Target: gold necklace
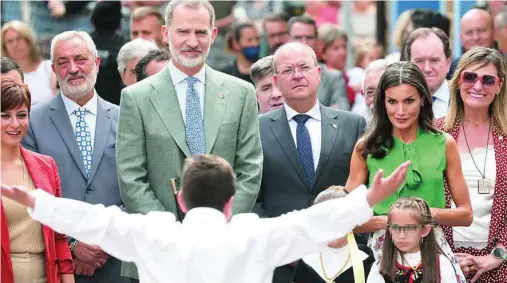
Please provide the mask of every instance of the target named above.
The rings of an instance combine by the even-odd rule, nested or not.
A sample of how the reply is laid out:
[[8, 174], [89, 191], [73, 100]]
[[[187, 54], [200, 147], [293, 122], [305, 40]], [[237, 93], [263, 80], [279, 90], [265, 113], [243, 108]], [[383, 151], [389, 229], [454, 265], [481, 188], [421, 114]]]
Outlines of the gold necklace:
[[468, 120], [464, 119], [465, 121], [466, 122], [473, 125], [473, 126], [477, 128], [478, 127], [483, 123], [489, 119], [490, 117], [488, 116], [487, 118], [480, 122], [476, 123], [477, 122], [472, 122]]
[[343, 271], [347, 265], [350, 259], [350, 252], [348, 255], [347, 259], [344, 264], [333, 277], [329, 277], [326, 272], [324, 266], [323, 262], [323, 258], [322, 253], [319, 254], [320, 258], [320, 263], [323, 274], [326, 280], [326, 282], [332, 283]]

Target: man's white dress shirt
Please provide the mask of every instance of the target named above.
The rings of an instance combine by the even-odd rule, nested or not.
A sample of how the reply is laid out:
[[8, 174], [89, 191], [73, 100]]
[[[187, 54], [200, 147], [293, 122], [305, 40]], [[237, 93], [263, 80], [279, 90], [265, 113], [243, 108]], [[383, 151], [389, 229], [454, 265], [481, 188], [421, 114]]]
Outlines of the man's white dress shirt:
[[[89, 112], [84, 118], [86, 123], [87, 123], [90, 130], [90, 136], [92, 144], [93, 145], [92, 150], [94, 149], [94, 142], [97, 116], [98, 100], [96, 92], [94, 95], [82, 108], [86, 108]], [[76, 125], [79, 118], [72, 112], [82, 107], [72, 100], [68, 98], [62, 94], [61, 96], [63, 101], [72, 126], [75, 134], [76, 132]]]
[[[176, 93], [183, 120], [186, 124], [186, 96], [188, 85], [186, 78], [190, 77], [184, 73], [180, 70], [175, 67], [171, 59], [168, 65], [169, 70], [171, 77]], [[201, 114], [204, 118], [205, 77], [205, 64], [193, 77], [197, 78], [197, 82], [194, 83], [194, 88], [198, 95], [201, 108]]]
[[321, 146], [322, 128], [321, 124], [322, 118], [321, 120], [320, 104], [317, 102], [312, 109], [305, 113], [299, 113], [293, 109], [285, 103], [284, 106], [287, 114], [287, 118], [294, 142], [297, 148], [297, 122], [292, 118], [299, 114], [305, 114], [311, 117], [305, 124], [310, 136], [314, 166], [314, 169], [316, 172], [320, 156]]
[[60, 232], [87, 244], [100, 246], [105, 252], [121, 260], [134, 262], [137, 266], [141, 283], [233, 283], [237, 282], [260, 283], [271, 283], [275, 267], [293, 262], [309, 254], [317, 253], [326, 248], [328, 243], [349, 233], [353, 228], [366, 222], [372, 217], [373, 213], [366, 199], [367, 187], [361, 186], [344, 198], [324, 202], [302, 211], [297, 211], [275, 218], [261, 218], [252, 213], [235, 215], [229, 223], [223, 213], [212, 208], [195, 208], [189, 211], [182, 223], [176, 221], [175, 216], [169, 212], [151, 212], [145, 215], [124, 213], [116, 206], [107, 207], [52, 196], [39, 189], [33, 193], [36, 197], [35, 208], [27, 210], [33, 219]]
[[433, 103], [433, 107], [434, 117], [436, 119], [444, 116], [447, 114], [449, 106], [450, 96], [449, 85], [447, 80], [444, 80], [444, 81], [437, 91], [433, 94], [434, 99]]

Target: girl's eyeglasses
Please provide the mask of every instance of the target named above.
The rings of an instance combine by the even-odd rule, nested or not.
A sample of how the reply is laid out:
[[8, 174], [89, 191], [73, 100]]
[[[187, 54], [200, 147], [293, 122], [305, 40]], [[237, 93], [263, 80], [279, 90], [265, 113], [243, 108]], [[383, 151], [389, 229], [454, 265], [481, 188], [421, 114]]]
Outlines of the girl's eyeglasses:
[[474, 72], [472, 72], [466, 71], [461, 73], [461, 82], [470, 86], [474, 85], [479, 79], [484, 87], [493, 87], [499, 82], [499, 78], [497, 77], [498, 76], [485, 74], [486, 75], [480, 75]]
[[423, 225], [419, 224], [397, 225], [399, 224], [388, 224], [387, 227], [391, 234], [395, 235], [399, 235], [402, 233], [408, 236], [412, 236], [419, 228], [423, 227]]

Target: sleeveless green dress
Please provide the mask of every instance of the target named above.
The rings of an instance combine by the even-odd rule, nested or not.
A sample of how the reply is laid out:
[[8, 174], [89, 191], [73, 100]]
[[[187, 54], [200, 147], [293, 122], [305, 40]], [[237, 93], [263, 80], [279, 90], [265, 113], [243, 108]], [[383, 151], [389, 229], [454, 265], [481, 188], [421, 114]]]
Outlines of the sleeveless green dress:
[[369, 172], [369, 183], [371, 184], [375, 176], [379, 169], [384, 169], [384, 176], [388, 176], [401, 164], [406, 161], [410, 160], [411, 164], [408, 170], [405, 182], [398, 188], [397, 192], [390, 196], [382, 202], [373, 207], [374, 215], [386, 215], [391, 205], [399, 198], [409, 196], [416, 196], [425, 200], [432, 208], [445, 208], [444, 175], [447, 166], [446, 159], [446, 134], [435, 134], [419, 128], [417, 133], [417, 137], [415, 141], [409, 144], [406, 143], [393, 136], [394, 142], [393, 148], [389, 150], [387, 154], [384, 158], [379, 159], [373, 158], [370, 154], [367, 158], [367, 165]]

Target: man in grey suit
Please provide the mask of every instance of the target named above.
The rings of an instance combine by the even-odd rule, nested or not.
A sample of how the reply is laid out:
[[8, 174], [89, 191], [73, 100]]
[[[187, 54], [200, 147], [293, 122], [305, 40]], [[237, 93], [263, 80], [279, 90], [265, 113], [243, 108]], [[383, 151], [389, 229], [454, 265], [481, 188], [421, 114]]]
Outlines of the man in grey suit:
[[[232, 164], [237, 177], [237, 187], [233, 205], [233, 213], [250, 212], [254, 206], [260, 186], [262, 166], [262, 151], [259, 133], [258, 114], [254, 87], [249, 83], [214, 70], [204, 64], [205, 60], [217, 32], [214, 22], [214, 11], [209, 2], [196, 0], [171, 0], [168, 5], [166, 15], [166, 25], [162, 27], [163, 36], [169, 44], [171, 59], [167, 67], [158, 73], [126, 88], [122, 92], [117, 143], [117, 162], [121, 195], [128, 212], [145, 214], [151, 211], [163, 211], [178, 212], [172, 188], [172, 181], [179, 185], [185, 158], [192, 155], [203, 154], [214, 154], [222, 157]], [[124, 264], [121, 274], [137, 281], [138, 276], [135, 267], [130, 264]]]
[[[67, 31], [54, 37], [51, 46], [51, 58], [61, 91], [57, 96], [46, 102], [36, 105], [30, 112], [30, 124], [23, 143], [26, 148], [53, 157], [59, 169], [63, 197], [87, 202], [92, 204], [115, 205], [122, 205], [117, 178], [115, 152], [116, 131], [119, 107], [100, 98], [94, 90], [100, 61], [95, 45], [87, 32]], [[100, 248], [70, 239], [69, 243], [73, 256], [75, 271], [75, 282], [80, 283], [129, 282], [120, 276], [121, 262], [105, 253]]]
[[[319, 64], [321, 71], [321, 79], [317, 93], [319, 102], [324, 106], [336, 108], [344, 110], [350, 110], [350, 105], [347, 94], [347, 90], [345, 81], [340, 71], [328, 69], [324, 64]], [[317, 27], [315, 22], [312, 18], [305, 16], [295, 16], [290, 19], [288, 23], [288, 32], [291, 42], [299, 42], [307, 45], [315, 51], [316, 51], [317, 37]]]
[[[309, 207], [319, 193], [331, 185], [345, 185], [349, 174], [350, 159], [356, 142], [365, 130], [365, 120], [360, 116], [352, 113], [323, 106], [316, 97], [321, 75], [321, 69], [318, 65], [315, 53], [309, 46], [299, 43], [288, 43], [280, 48], [275, 54], [274, 61], [275, 74], [273, 79], [285, 99], [284, 107], [260, 116], [260, 132], [264, 156], [263, 171], [260, 195], [258, 200], [261, 204], [261, 212], [269, 217], [276, 217], [282, 214]], [[275, 269], [273, 282], [280, 283], [290, 282], [293, 268], [289, 265]]]

